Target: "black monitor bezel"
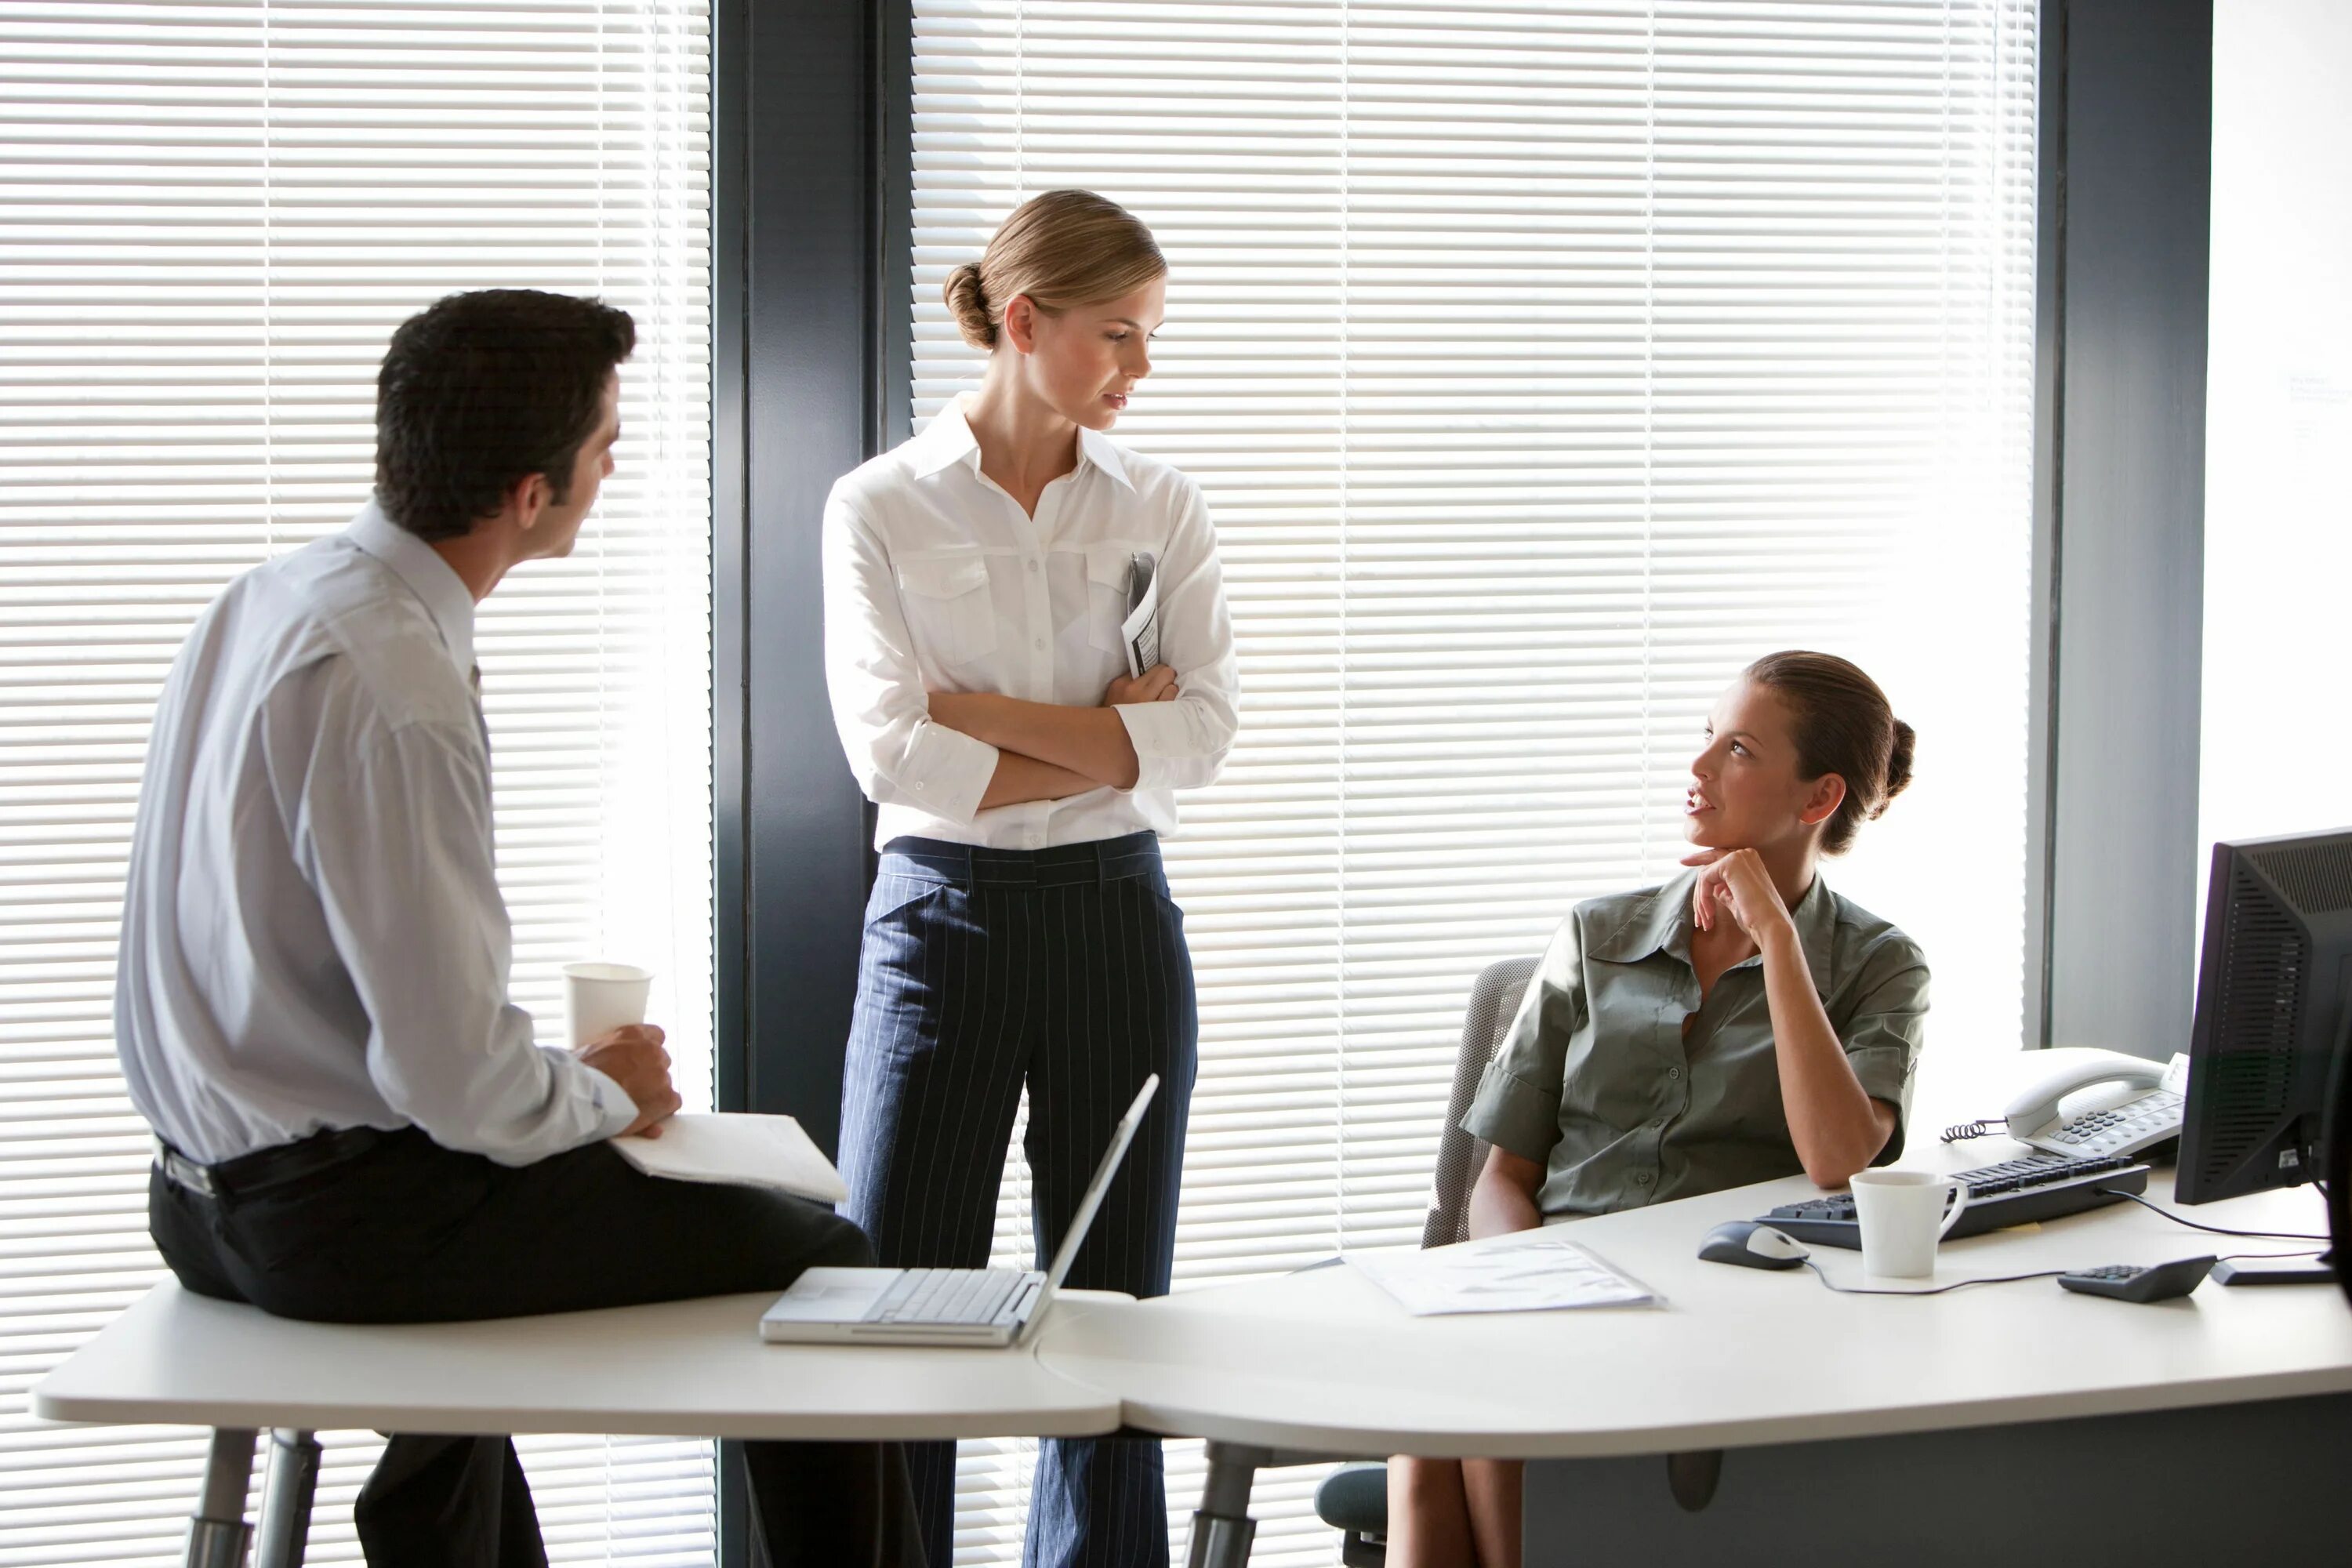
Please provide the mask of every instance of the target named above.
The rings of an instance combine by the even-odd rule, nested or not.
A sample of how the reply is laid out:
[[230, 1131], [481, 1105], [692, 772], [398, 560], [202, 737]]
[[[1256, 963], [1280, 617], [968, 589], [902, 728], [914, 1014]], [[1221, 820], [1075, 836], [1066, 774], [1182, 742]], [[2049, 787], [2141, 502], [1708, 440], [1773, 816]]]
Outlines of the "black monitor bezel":
[[[2259, 851], [2315, 847], [2340, 843], [2352, 849], [2352, 829], [2217, 842], [2212, 848], [2189, 1058], [2190, 1070], [2175, 1190], [2176, 1200], [2192, 1205], [2309, 1182], [2323, 1175], [2333, 1102], [2352, 1028], [2352, 1001], [2344, 992], [2352, 961], [2352, 912], [2306, 910], [2263, 870]], [[2269, 1133], [2226, 1170], [2213, 1171], [2205, 1153], [2224, 1079], [2211, 1065], [2220, 1058], [2242, 1055], [2219, 1039], [2219, 976], [2226, 961], [2231, 888], [2242, 867], [2256, 886], [2299, 930], [2305, 942], [2306, 972], [2297, 997], [2287, 1059], [2278, 1064], [2288, 1079], [2287, 1102]]]

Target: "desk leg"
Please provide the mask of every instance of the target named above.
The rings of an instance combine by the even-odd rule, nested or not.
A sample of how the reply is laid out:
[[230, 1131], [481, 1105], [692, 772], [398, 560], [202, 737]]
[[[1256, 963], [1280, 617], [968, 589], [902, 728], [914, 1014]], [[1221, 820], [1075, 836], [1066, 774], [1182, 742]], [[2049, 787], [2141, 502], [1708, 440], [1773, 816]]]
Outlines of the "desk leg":
[[216, 1428], [213, 1435], [204, 1479], [199, 1510], [192, 1520], [185, 1568], [243, 1568], [252, 1533], [245, 1520], [247, 1495], [250, 1485], [257, 1439], [255, 1429]]
[[1255, 1471], [1274, 1459], [1270, 1449], [1212, 1441], [1206, 1447], [1209, 1470], [1201, 1508], [1193, 1514], [1187, 1568], [1246, 1568], [1254, 1538], [1255, 1523], [1249, 1517], [1249, 1505]]
[[268, 1482], [264, 1496], [257, 1568], [302, 1568], [317, 1481], [321, 1448], [310, 1430], [273, 1429]]

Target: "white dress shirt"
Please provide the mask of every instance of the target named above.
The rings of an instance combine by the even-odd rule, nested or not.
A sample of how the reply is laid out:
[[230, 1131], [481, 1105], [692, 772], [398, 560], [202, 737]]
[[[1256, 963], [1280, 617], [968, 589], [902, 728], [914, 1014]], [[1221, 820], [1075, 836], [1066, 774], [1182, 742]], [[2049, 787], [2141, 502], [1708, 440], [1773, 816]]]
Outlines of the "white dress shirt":
[[[981, 470], [979, 448], [959, 398], [916, 437], [860, 467], [834, 486], [824, 521], [825, 667], [835, 722], [856, 780], [878, 806], [877, 847], [904, 834], [994, 847], [1043, 848], [1176, 826], [1175, 789], [1208, 784], [1220, 772], [1237, 729], [1237, 668], [1213, 530], [1198, 486], [1180, 472], [1082, 428], [1076, 468], [1045, 487], [1033, 518]], [[989, 691], [1055, 706], [1098, 706], [1112, 679], [1127, 675], [1121, 631], [1131, 557], [1140, 551], [1156, 556], [1161, 659], [1175, 670], [1181, 694], [1172, 701], [1118, 706], [1140, 765], [1131, 791], [1102, 787], [1056, 801], [979, 808], [998, 761], [997, 748], [929, 720], [929, 691]]]
[[244, 574], [202, 616], [171, 670], [153, 723], [129, 868], [115, 1001], [117, 1046], [132, 1101], [166, 1142], [208, 1164], [333, 1128], [418, 1126], [441, 1145], [518, 1166], [621, 1131], [635, 1107], [614, 1081], [563, 1051], [537, 1048], [530, 1016], [508, 1000], [511, 932], [494, 868], [489, 753], [473, 683], [474, 601], [441, 556], [369, 504], [348, 530]]

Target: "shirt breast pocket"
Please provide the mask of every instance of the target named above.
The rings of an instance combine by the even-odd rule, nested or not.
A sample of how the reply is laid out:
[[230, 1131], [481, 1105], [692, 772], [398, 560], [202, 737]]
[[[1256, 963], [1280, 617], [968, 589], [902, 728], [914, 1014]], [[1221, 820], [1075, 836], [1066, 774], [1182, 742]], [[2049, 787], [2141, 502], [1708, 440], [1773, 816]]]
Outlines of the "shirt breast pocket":
[[1122, 626], [1128, 614], [1128, 595], [1134, 555], [1146, 546], [1121, 542], [1089, 546], [1087, 551], [1087, 627], [1089, 642], [1095, 648], [1118, 657], [1118, 675], [1126, 676], [1125, 646]]
[[898, 563], [897, 571], [902, 605], [918, 643], [947, 665], [961, 665], [983, 657], [997, 647], [998, 629], [986, 558], [975, 551], [950, 555], [916, 558]]

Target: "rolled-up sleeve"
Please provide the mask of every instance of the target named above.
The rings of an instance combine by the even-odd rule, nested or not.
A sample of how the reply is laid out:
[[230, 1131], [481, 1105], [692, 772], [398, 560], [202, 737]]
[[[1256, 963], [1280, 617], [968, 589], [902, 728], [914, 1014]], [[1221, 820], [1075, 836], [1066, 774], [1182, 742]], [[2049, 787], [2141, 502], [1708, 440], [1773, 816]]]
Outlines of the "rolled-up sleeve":
[[1898, 1124], [1873, 1164], [1887, 1164], [1901, 1157], [1910, 1112], [1912, 1089], [1928, 1008], [1929, 974], [1923, 952], [1906, 939], [1884, 942], [1865, 961], [1854, 985], [1854, 1000], [1837, 1031], [1854, 1075], [1868, 1096], [1896, 1107]]
[[1460, 1125], [1476, 1137], [1529, 1161], [1543, 1163], [1559, 1137], [1565, 1065], [1570, 1043], [1585, 1018], [1582, 944], [1574, 915], [1562, 922], [1534, 973], [1521, 1004]]
[[619, 1132], [635, 1120], [636, 1107], [613, 1079], [564, 1051], [537, 1048], [530, 1016], [508, 1000], [512, 933], [495, 871], [487, 753], [472, 726], [418, 721], [382, 733], [368, 744], [321, 744], [299, 823], [298, 857], [320, 900], [334, 942], [369, 1021], [367, 1074], [387, 1104], [445, 1147], [520, 1166]]
[[853, 773], [865, 794], [877, 804], [903, 805], [956, 823], [971, 823], [997, 768], [999, 752], [986, 742], [933, 721], [886, 547], [876, 530], [837, 489], [826, 505], [823, 542], [824, 642], [827, 687], [835, 726]]
[[1162, 660], [1176, 672], [1180, 695], [1171, 701], [1117, 706], [1139, 763], [1136, 789], [1194, 788], [1212, 783], [1223, 768], [1238, 728], [1238, 666], [1211, 519], [1198, 485], [1184, 480], [1178, 514], [1160, 565], [1160, 645]]

